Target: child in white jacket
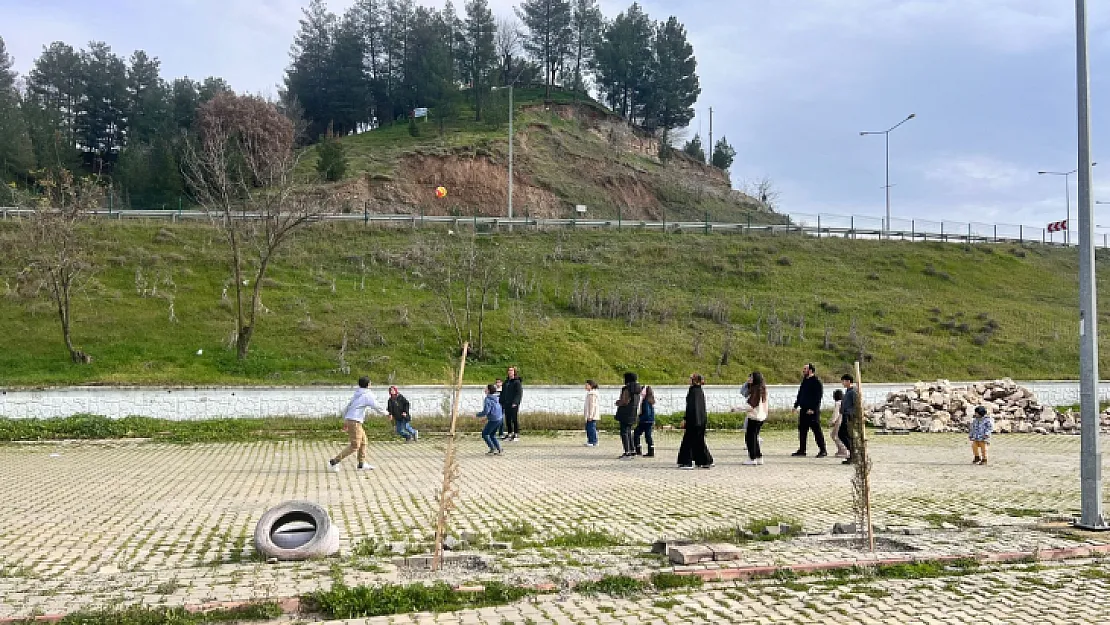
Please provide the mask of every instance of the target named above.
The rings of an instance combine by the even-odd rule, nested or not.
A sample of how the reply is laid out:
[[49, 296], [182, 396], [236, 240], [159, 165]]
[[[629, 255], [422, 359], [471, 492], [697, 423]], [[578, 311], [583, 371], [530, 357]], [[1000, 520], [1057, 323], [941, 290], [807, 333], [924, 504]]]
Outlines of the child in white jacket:
[[600, 417], [600, 412], [598, 396], [598, 384], [592, 380], [586, 380], [585, 387], [587, 392], [585, 397], [584, 410], [585, 426], [587, 438], [586, 447], [597, 447], [598, 443], [597, 427], [597, 423]]

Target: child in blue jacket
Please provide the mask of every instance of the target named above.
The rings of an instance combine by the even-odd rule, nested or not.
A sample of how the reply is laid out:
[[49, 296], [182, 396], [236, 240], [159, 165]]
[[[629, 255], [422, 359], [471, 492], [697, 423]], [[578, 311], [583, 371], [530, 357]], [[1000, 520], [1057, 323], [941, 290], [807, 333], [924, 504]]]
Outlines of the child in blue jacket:
[[484, 401], [483, 410], [476, 415], [479, 419], [484, 416], [487, 420], [482, 432], [482, 437], [489, 448], [487, 455], [502, 455], [502, 448], [496, 434], [503, 421], [503, 410], [498, 400], [496, 385], [491, 384], [486, 386], [486, 396]]
[[[646, 386], [644, 390], [644, 394], [637, 426], [634, 433], [635, 439], [635, 454], [648, 458], [655, 457], [654, 450], [653, 429], [655, 422], [655, 399], [653, 390], [651, 386]], [[646, 454], [643, 453], [640, 441], [642, 434], [645, 437], [648, 448]]]

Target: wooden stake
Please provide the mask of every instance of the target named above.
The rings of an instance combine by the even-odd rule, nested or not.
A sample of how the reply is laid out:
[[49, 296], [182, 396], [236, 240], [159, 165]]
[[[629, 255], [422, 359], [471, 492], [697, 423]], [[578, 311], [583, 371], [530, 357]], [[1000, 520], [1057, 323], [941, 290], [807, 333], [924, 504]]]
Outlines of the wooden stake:
[[875, 552], [875, 542], [872, 519], [870, 481], [870, 461], [867, 453], [866, 434], [866, 427], [864, 422], [862, 381], [860, 365], [857, 360], [854, 366], [856, 384], [855, 411], [857, 423], [858, 441], [858, 449], [853, 452], [859, 455], [854, 459], [858, 464], [859, 469], [862, 473], [863, 481], [862, 485], [865, 510], [866, 528], [870, 551]]
[[449, 512], [453, 509], [453, 501], [456, 494], [454, 483], [459, 476], [459, 470], [456, 458], [456, 431], [459, 406], [465, 368], [469, 347], [469, 343], [464, 343], [458, 375], [454, 388], [454, 394], [451, 415], [451, 422], [444, 462], [443, 475], [443, 480], [439, 497], [439, 505], [436, 523], [435, 546], [432, 566], [432, 570], [439, 570], [442, 563], [443, 548]]

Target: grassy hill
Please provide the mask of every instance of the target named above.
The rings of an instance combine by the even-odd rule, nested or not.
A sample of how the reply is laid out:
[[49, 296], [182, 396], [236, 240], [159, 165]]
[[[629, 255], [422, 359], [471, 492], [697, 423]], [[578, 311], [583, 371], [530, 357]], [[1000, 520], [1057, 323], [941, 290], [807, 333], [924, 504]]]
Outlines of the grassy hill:
[[[439, 274], [476, 244], [480, 259], [501, 260], [484, 321], [485, 352], [467, 366], [467, 380], [484, 383], [516, 363], [529, 383], [578, 383], [588, 377], [615, 384], [624, 370], [634, 370], [651, 383], [683, 383], [690, 371], [704, 371], [713, 383], [739, 382], [753, 369], [762, 369], [775, 384], [795, 381], [801, 364], [813, 360], [830, 378], [862, 354], [868, 381], [908, 381], [924, 378], [1075, 378], [1078, 366], [1075, 250], [1005, 245], [972, 246], [789, 237], [611, 232], [520, 232], [478, 236], [435, 230], [376, 229], [358, 224], [318, 224], [296, 235], [286, 255], [277, 261], [262, 297], [266, 308], [248, 361], [239, 362], [225, 344], [234, 327], [230, 302], [221, 296], [230, 279], [220, 235], [205, 224], [98, 222], [87, 233], [96, 246], [95, 274], [74, 302], [74, 340], [95, 358], [89, 367], [69, 364], [51, 305], [18, 279], [19, 267], [6, 255], [0, 255], [5, 294], [0, 300], [0, 384], [283, 384], [348, 383], [357, 372], [406, 384], [448, 381], [456, 337], [443, 310]], [[0, 249], [5, 249], [14, 233], [11, 223], [0, 223]], [[1101, 280], [1103, 324], [1110, 309], [1110, 285]], [[339, 372], [345, 334], [350, 375]], [[1108, 258], [1099, 254], [1099, 268], [1105, 277]]]
[[[552, 103], [544, 105], [542, 88], [526, 88], [514, 90], [514, 215], [538, 217], [572, 217], [575, 205], [587, 205], [589, 217], [640, 219], [703, 220], [706, 216], [721, 221], [747, 220], [749, 213], [757, 224], [781, 219], [732, 187], [727, 173], [677, 153], [666, 164], [660, 161], [657, 141], [639, 135], [598, 103], [566, 92], [555, 92]], [[484, 121], [475, 122], [473, 110], [466, 104], [442, 129], [436, 119], [418, 121], [419, 136], [411, 136], [408, 124], [395, 124], [341, 139], [351, 162], [345, 179], [335, 185], [349, 209], [360, 213], [364, 207], [380, 212], [497, 216], [507, 214], [508, 153], [507, 92], [499, 91], [487, 103]], [[436, 200], [433, 189], [443, 184], [450, 191], [446, 200]], [[315, 166], [314, 153], [304, 166]]]

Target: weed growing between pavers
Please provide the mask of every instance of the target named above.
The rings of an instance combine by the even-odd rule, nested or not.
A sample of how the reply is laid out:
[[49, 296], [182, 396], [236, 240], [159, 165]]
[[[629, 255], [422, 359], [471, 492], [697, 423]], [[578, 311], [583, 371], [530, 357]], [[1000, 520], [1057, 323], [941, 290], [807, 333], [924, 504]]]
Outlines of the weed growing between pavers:
[[[61, 625], [207, 625], [211, 624], [253, 621], [268, 621], [280, 617], [284, 611], [275, 603], [255, 603], [233, 608], [215, 609], [210, 611], [191, 613], [182, 608], [152, 608], [137, 606], [127, 608], [71, 612], [55, 623]], [[31, 625], [37, 622], [33, 619], [27, 619], [18, 625]]]
[[544, 547], [579, 548], [597, 548], [621, 546], [629, 542], [614, 536], [603, 530], [590, 530], [578, 529], [571, 533], [553, 536], [541, 542]]
[[652, 575], [650, 580], [653, 587], [657, 590], [685, 589], [700, 588], [705, 584], [701, 577], [680, 575], [668, 572], [657, 572]]
[[360, 618], [417, 612], [449, 612], [465, 609], [505, 605], [539, 593], [534, 589], [511, 586], [496, 582], [488, 582], [482, 591], [464, 592], [456, 590], [446, 583], [440, 582], [429, 585], [422, 584], [369, 586], [349, 587], [338, 583], [329, 590], [309, 594], [304, 597], [307, 608], [333, 619]]
[[595, 581], [584, 582], [576, 586], [575, 590], [581, 594], [590, 595], [602, 594], [614, 597], [629, 597], [644, 592], [648, 586], [645, 582], [628, 576], [620, 575], [609, 575]]
[[982, 526], [978, 522], [972, 519], [968, 519], [957, 513], [947, 514], [931, 513], [923, 516], [922, 519], [939, 528], [946, 524], [950, 524], [960, 528], [973, 528]]

